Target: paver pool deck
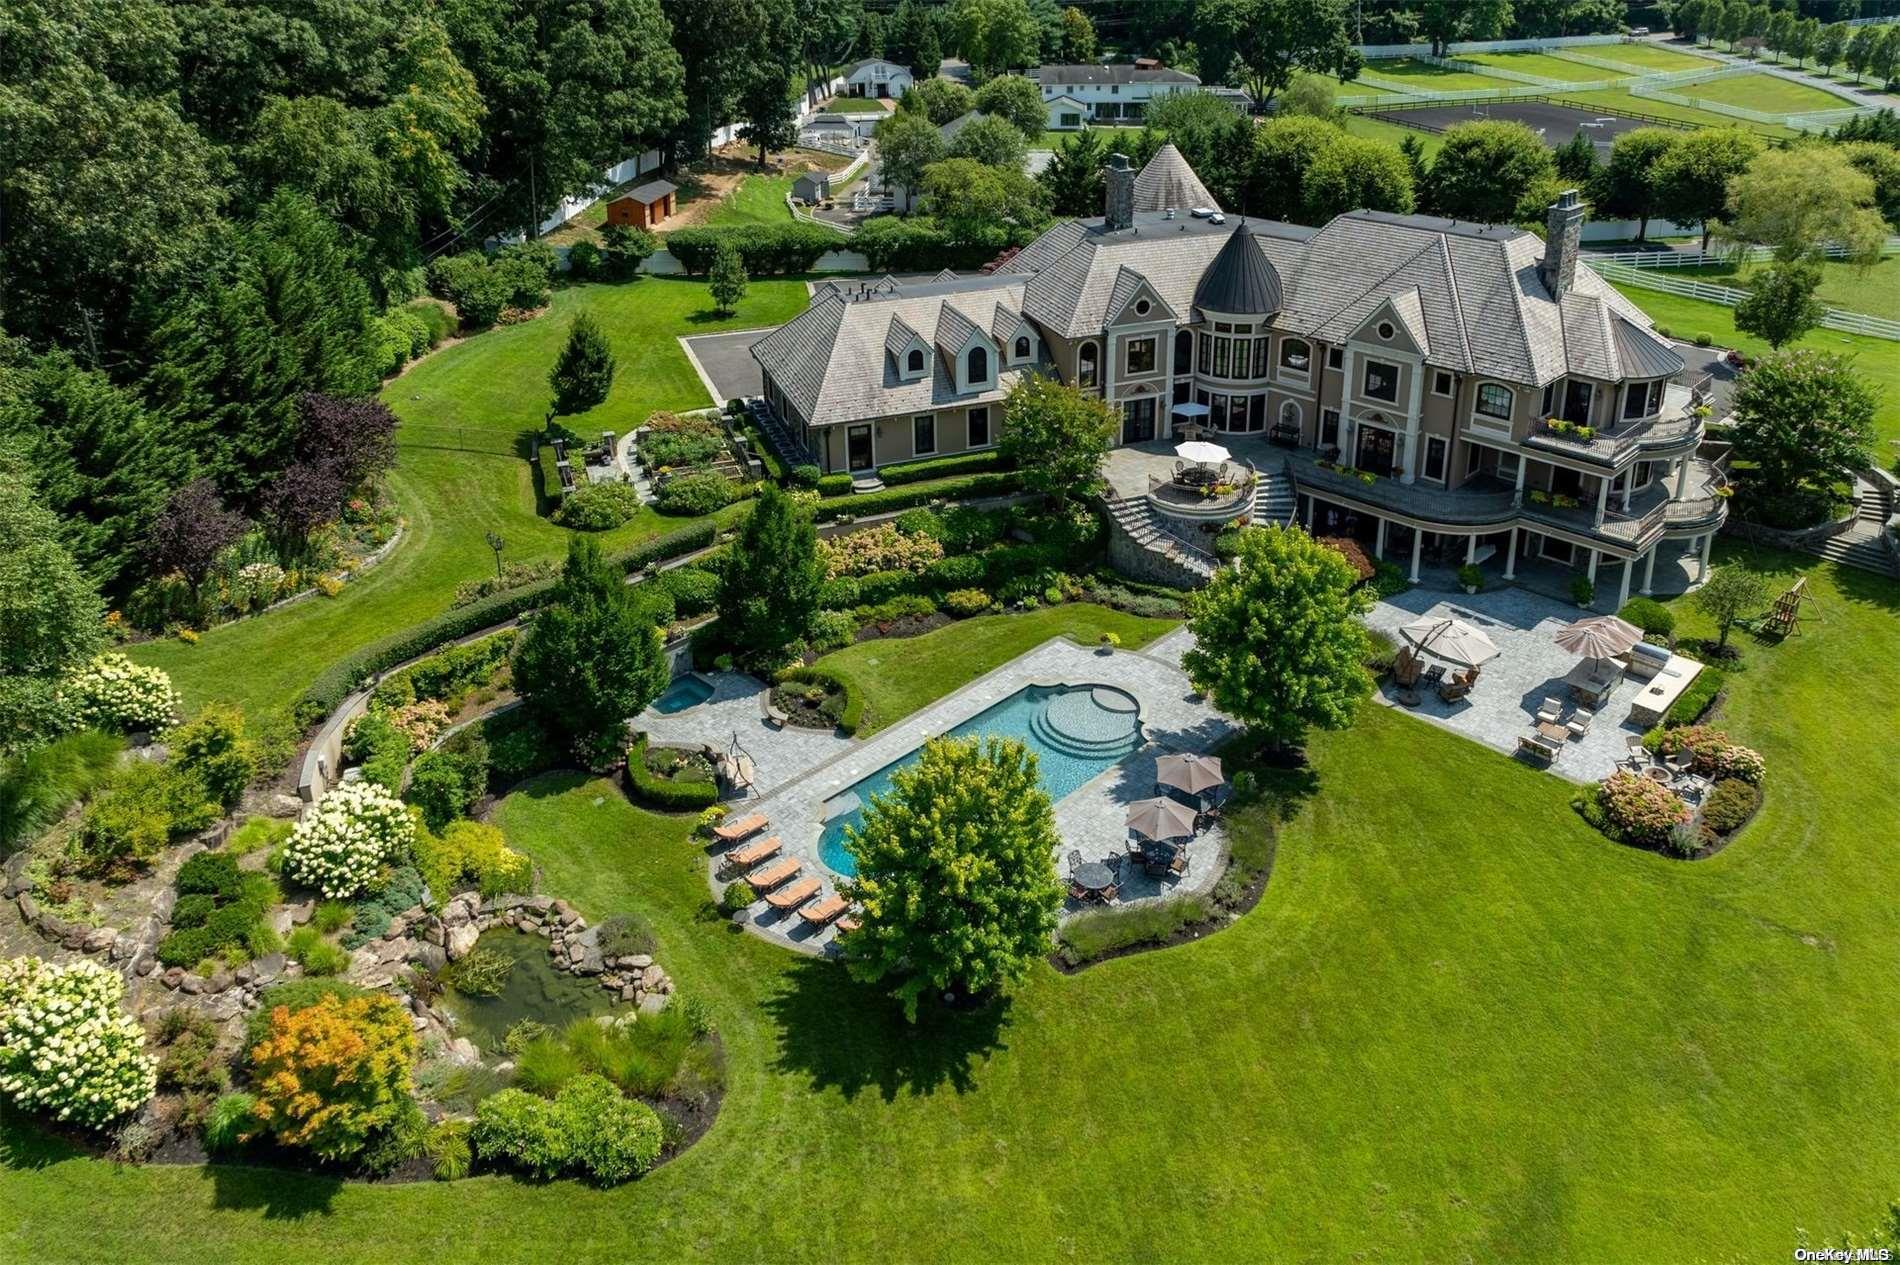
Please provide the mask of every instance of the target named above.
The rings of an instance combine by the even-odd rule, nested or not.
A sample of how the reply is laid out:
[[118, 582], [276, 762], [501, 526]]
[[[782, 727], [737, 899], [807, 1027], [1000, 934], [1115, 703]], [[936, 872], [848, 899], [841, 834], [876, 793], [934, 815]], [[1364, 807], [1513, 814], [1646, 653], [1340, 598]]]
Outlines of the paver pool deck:
[[[756, 680], [714, 673], [714, 700], [669, 717], [648, 712], [638, 723], [660, 741], [729, 742], [734, 725], [751, 724], [739, 737], [759, 766], [761, 795], [733, 803], [734, 813], [765, 813], [787, 856], [799, 861], [802, 875], [820, 879], [824, 895], [836, 890], [839, 879], [818, 856], [828, 803], [856, 782], [1030, 685], [1107, 685], [1131, 695], [1139, 705], [1144, 745], [1055, 804], [1061, 870], [1071, 849], [1093, 862], [1126, 851], [1126, 805], [1154, 794], [1156, 759], [1171, 752], [1210, 752], [1239, 730], [1237, 724], [1196, 696], [1179, 662], [1191, 641], [1183, 628], [1138, 651], [1103, 652], [1062, 637], [1046, 642], [868, 739], [858, 741], [792, 730], [769, 731], [760, 716]], [[1136, 873], [1122, 885], [1122, 903], [1211, 890], [1224, 864], [1225, 836], [1218, 824], [1191, 841], [1187, 874], [1162, 882]], [[749, 931], [806, 953], [836, 953], [834, 928], [809, 928], [794, 912], [780, 913], [760, 900], [743, 915]], [[716, 893], [737, 875], [726, 872], [721, 847], [708, 848], [708, 883]], [[750, 681], [749, 717], [737, 689]]]

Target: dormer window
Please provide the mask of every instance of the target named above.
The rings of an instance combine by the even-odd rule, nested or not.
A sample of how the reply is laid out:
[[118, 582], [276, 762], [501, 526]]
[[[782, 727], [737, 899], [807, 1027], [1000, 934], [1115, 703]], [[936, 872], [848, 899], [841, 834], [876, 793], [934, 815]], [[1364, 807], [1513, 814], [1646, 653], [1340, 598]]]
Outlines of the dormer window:
[[974, 347], [967, 354], [967, 381], [972, 385], [987, 383], [989, 379], [989, 358], [987, 350], [981, 347]]
[[918, 375], [924, 373], [925, 363], [925, 352], [920, 348], [913, 348], [908, 351], [905, 362], [907, 374]]
[[1013, 356], [1017, 362], [1027, 362], [1031, 357], [1031, 342], [1028, 336], [1020, 335], [1015, 340], [1013, 346]]

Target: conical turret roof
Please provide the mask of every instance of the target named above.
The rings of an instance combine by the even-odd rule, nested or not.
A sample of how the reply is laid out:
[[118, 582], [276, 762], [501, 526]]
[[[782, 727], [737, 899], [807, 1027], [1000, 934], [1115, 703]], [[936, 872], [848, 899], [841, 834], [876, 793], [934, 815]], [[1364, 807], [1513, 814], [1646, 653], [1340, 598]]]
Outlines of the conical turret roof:
[[1203, 274], [1195, 294], [1194, 305], [1207, 311], [1235, 315], [1269, 315], [1280, 311], [1283, 300], [1283, 290], [1278, 272], [1243, 222], [1238, 225]]
[[1173, 208], [1184, 211], [1201, 207], [1220, 209], [1213, 196], [1199, 179], [1175, 145], [1166, 142], [1136, 176], [1134, 188], [1134, 210], [1138, 212], [1158, 212]]

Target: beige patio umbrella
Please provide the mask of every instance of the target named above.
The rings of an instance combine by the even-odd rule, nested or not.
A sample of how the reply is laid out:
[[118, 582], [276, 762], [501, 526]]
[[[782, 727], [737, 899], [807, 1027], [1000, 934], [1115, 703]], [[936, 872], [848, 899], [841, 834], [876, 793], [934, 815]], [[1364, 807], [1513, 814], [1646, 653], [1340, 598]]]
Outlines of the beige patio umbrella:
[[1170, 798], [1158, 797], [1133, 803], [1128, 808], [1126, 822], [1128, 829], [1151, 840], [1161, 841], [1178, 838], [1190, 838], [1194, 835], [1195, 815], [1194, 810]]
[[1201, 795], [1224, 784], [1221, 759], [1190, 753], [1164, 755], [1157, 760], [1156, 779], [1158, 783], [1195, 795]]
[[1500, 651], [1487, 635], [1463, 621], [1452, 617], [1421, 618], [1400, 627], [1399, 634], [1406, 642], [1420, 651], [1461, 667], [1475, 668], [1498, 656]]
[[1642, 629], [1614, 615], [1603, 615], [1578, 620], [1560, 629], [1553, 638], [1560, 648], [1585, 658], [1596, 659], [1610, 659], [1626, 653], [1643, 638]]

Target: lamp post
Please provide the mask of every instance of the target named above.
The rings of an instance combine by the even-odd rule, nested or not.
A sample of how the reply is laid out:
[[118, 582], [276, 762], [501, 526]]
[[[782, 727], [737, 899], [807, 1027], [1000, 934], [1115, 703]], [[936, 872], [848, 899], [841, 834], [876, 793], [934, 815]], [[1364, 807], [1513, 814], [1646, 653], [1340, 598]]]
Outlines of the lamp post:
[[498, 579], [502, 578], [502, 554], [505, 547], [505, 539], [496, 532], [491, 531], [486, 534], [486, 543], [494, 552]]

